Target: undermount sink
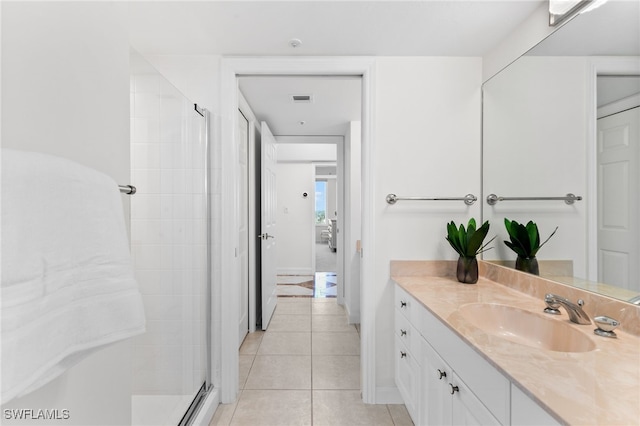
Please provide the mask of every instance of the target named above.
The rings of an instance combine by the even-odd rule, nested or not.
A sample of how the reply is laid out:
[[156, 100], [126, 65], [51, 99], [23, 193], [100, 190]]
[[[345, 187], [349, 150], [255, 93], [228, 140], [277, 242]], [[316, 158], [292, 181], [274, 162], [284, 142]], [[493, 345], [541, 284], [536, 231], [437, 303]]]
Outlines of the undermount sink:
[[512, 342], [546, 350], [560, 352], [587, 352], [595, 349], [595, 343], [586, 335], [567, 323], [525, 310], [505, 305], [485, 303], [472, 303], [460, 307], [459, 312], [463, 318], [475, 326], [490, 334], [503, 338]]

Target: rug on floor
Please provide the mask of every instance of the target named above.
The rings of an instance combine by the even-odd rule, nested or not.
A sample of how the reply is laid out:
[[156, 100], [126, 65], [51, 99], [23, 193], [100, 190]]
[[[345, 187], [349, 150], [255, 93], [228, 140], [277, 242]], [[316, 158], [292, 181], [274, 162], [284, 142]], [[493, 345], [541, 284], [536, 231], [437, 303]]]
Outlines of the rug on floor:
[[336, 297], [337, 281], [335, 273], [316, 273], [315, 276], [307, 275], [278, 275], [277, 280], [277, 295], [280, 297]]

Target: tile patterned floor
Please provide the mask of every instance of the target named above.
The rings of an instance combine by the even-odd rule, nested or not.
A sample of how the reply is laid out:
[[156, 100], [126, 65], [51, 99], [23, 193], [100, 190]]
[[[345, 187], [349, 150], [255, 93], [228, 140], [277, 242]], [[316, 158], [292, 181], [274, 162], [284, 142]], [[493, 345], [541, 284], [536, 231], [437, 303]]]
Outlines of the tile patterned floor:
[[336, 298], [280, 297], [268, 331], [248, 334], [240, 349], [240, 395], [235, 403], [220, 405], [210, 425], [241, 425], [262, 426], [299, 425], [413, 425], [404, 405], [369, 405], [362, 402], [360, 395], [360, 352], [359, 333], [356, 327], [349, 325], [343, 308], [336, 304]]

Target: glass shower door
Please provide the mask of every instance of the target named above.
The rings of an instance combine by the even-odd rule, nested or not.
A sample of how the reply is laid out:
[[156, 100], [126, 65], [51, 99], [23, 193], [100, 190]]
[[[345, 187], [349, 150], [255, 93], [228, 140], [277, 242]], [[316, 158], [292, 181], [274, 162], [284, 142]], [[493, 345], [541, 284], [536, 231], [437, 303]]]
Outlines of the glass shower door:
[[147, 332], [134, 340], [134, 356], [132, 418], [134, 425], [177, 425], [182, 421], [199, 392], [207, 386], [207, 347], [208, 289], [207, 268], [208, 256], [207, 233], [207, 160], [206, 121], [183, 95], [138, 54], [131, 54], [131, 157], [132, 183], [138, 191], [131, 201], [131, 242], [136, 274], [143, 296], [147, 321]]

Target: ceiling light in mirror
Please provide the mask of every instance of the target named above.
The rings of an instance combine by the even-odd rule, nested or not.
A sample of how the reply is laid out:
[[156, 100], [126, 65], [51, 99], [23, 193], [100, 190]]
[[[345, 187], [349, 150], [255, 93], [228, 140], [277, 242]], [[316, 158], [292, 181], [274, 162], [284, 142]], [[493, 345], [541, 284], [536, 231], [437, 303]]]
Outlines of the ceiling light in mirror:
[[600, 1], [588, 0], [549, 0], [549, 26], [556, 26], [575, 15], [586, 6], [595, 3], [600, 3]]

